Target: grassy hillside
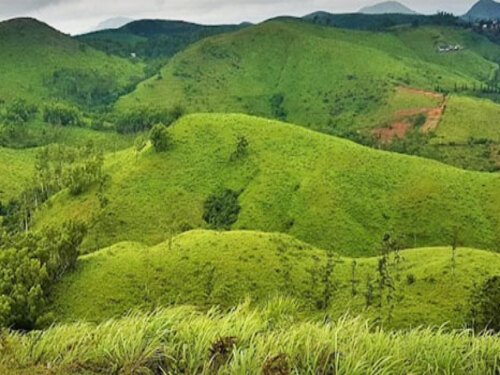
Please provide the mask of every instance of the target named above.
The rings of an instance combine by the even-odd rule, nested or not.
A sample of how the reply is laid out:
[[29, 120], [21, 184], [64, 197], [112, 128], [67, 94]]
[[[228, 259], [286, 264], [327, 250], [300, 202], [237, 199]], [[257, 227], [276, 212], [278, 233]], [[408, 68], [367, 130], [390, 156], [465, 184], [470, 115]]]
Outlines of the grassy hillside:
[[[449, 322], [451, 327], [462, 327], [467, 321], [473, 286], [494, 275], [500, 267], [500, 255], [492, 253], [469, 249], [457, 249], [456, 267], [452, 268], [452, 248], [430, 248], [401, 251], [401, 260], [396, 264], [395, 255], [391, 256], [390, 272], [395, 281], [395, 304], [392, 318], [388, 318], [390, 306], [384, 298], [381, 309], [377, 305], [377, 276], [378, 258], [357, 258], [354, 279], [352, 275], [353, 259], [344, 257], [334, 257], [330, 286], [326, 286], [324, 279], [327, 268], [327, 252], [312, 247], [285, 235], [235, 231], [229, 232], [194, 231], [186, 233], [153, 248], [133, 243], [123, 243], [81, 258], [76, 271], [56, 287], [53, 306], [57, 319], [102, 321], [136, 309], [148, 310], [173, 304], [185, 304], [206, 307], [214, 305], [230, 307], [250, 296], [254, 302], [264, 303], [272, 296], [292, 297], [298, 301], [303, 309], [314, 315], [326, 310], [335, 319], [348, 312], [354, 315], [362, 314], [365, 318], [380, 319], [390, 327], [430, 326]], [[366, 307], [367, 276], [372, 280], [375, 298], [373, 305]], [[328, 306], [324, 306], [326, 288], [332, 296]]]
[[14, 150], [0, 147], [0, 174], [2, 177], [0, 181], [0, 202], [6, 203], [10, 199], [16, 197], [25, 184], [29, 182], [33, 173], [36, 150]]
[[[310, 244], [354, 256], [377, 255], [384, 233], [391, 232], [399, 238], [403, 247], [440, 246], [450, 244], [455, 232], [460, 232], [462, 246], [498, 250], [500, 231], [500, 176], [468, 172], [423, 159], [384, 152], [363, 147], [351, 142], [313, 132], [299, 127], [242, 115], [191, 115], [183, 118], [170, 129], [174, 144], [166, 153], [157, 153], [148, 148], [139, 155], [130, 149], [108, 157], [105, 168], [111, 179], [104, 193], [109, 202], [102, 210], [94, 192], [74, 199], [64, 192], [53, 198], [50, 206], [40, 212], [35, 219], [37, 226], [60, 223], [70, 217], [92, 218], [92, 225], [85, 246], [87, 252], [122, 241], [137, 241], [152, 244], [164, 241], [172, 233], [205, 226], [203, 219], [203, 204], [209, 196], [223, 189], [231, 189], [239, 193], [241, 211], [233, 228], [288, 233]], [[235, 150], [238, 136], [245, 136], [249, 143], [247, 156], [231, 162], [230, 157]]]
[[208, 26], [179, 21], [155, 20], [141, 20], [131, 22], [121, 28], [94, 32], [78, 36], [77, 39], [88, 44], [97, 49], [107, 53], [124, 57], [130, 57], [133, 53], [138, 58], [148, 60], [169, 58], [193, 43], [209, 36], [225, 33], [237, 30], [244, 26], [234, 25], [224, 25]]
[[143, 72], [143, 66], [115, 57], [110, 57], [87, 46], [57, 31], [42, 23], [32, 19], [16, 19], [0, 23], [0, 71], [2, 71], [2, 84], [0, 88], [0, 99], [7, 102], [20, 96], [32, 102], [42, 104], [48, 99], [57, 99], [75, 101], [80, 104], [86, 100], [112, 96], [119, 92], [124, 92], [128, 86], [141, 79]]
[[[275, 20], [237, 32], [206, 39], [178, 54], [161, 70], [161, 75], [144, 82], [132, 93], [122, 98], [116, 106], [119, 112], [142, 105], [174, 107], [180, 104], [190, 112], [237, 112], [278, 119], [308, 127], [315, 130], [345, 137], [366, 143], [374, 143], [372, 129], [387, 127], [402, 121], [412, 125], [416, 113], [422, 113], [437, 106], [425, 103], [424, 94], [408, 96], [400, 107], [400, 88], [415, 88], [433, 91], [461, 92], [476, 95], [483, 86], [495, 79], [500, 61], [500, 47], [483, 37], [460, 28], [430, 26], [397, 28], [389, 32], [364, 32], [315, 26], [300, 21]], [[441, 155], [448, 151], [439, 149], [431, 154], [423, 149], [427, 143], [425, 137], [416, 144], [417, 149], [408, 153], [419, 154], [463, 167], [460, 157], [469, 157], [467, 153], [452, 158]], [[483, 155], [481, 164], [464, 165], [470, 169], [490, 170], [491, 158]], [[438, 53], [438, 47], [459, 44], [461, 51]], [[486, 114], [479, 112], [481, 124], [490, 119]], [[467, 128], [470, 124], [461, 122], [457, 126]], [[410, 110], [407, 115], [400, 116], [401, 111]]]
[[27, 334], [4, 333], [0, 350], [0, 371], [11, 374], [102, 374], [125, 373], [216, 374], [286, 374], [290, 373], [311, 374], [445, 374], [495, 375], [499, 370], [500, 337], [496, 336], [473, 336], [467, 331], [446, 332], [434, 329], [419, 329], [396, 333], [371, 328], [360, 319], [344, 319], [332, 322], [305, 321], [297, 317], [295, 304], [282, 299], [257, 310], [244, 305], [226, 314], [215, 311], [204, 314], [188, 307], [160, 310], [150, 315], [133, 315], [120, 320], [113, 320], [97, 325], [81, 323], [55, 326], [46, 331]]

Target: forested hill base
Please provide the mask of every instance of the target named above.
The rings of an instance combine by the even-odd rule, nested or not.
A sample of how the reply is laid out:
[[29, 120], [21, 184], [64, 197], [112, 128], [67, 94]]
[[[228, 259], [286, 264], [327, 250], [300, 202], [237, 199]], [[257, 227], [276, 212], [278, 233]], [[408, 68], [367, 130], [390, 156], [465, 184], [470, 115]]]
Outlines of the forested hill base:
[[108, 56], [34, 19], [23, 18], [0, 22], [0, 68], [2, 80], [0, 87], [0, 102], [11, 102], [15, 99], [21, 98], [33, 103], [39, 104], [57, 100], [68, 102], [86, 108], [112, 103], [121, 95], [133, 89], [134, 85], [144, 78], [143, 64]]
[[[464, 168], [490, 171], [498, 168], [498, 136], [500, 129], [494, 121], [482, 111], [472, 111], [465, 121], [454, 121], [452, 127], [462, 128], [467, 123], [486, 123], [495, 136], [484, 139], [475, 132], [481, 132], [480, 128], [469, 130], [468, 148], [444, 138], [438, 144], [431, 142], [442, 116], [454, 116], [453, 110], [447, 107], [447, 95], [460, 97], [466, 95], [476, 97], [498, 89], [497, 75], [500, 58], [500, 47], [484, 38], [464, 29], [441, 27], [406, 27], [383, 33], [373, 33], [314, 26], [300, 21], [279, 20], [269, 22], [237, 32], [205, 39], [175, 56], [157, 76], [140, 84], [134, 92], [120, 99], [116, 106], [118, 113], [125, 113], [131, 109], [142, 106], [172, 107], [180, 104], [189, 112], [240, 112], [283, 120], [323, 132], [349, 138], [360, 143], [433, 158]], [[402, 126], [404, 132], [394, 139], [403, 142], [387, 142], [376, 137], [377, 129], [396, 129]], [[439, 47], [459, 44], [460, 51], [439, 53]], [[475, 101], [475, 106], [488, 106], [487, 102]], [[422, 127], [428, 119], [431, 126]], [[437, 115], [429, 112], [433, 109], [437, 109]], [[496, 114], [500, 105], [494, 104]]]
[[[456, 232], [460, 234], [462, 245], [484, 249], [498, 250], [500, 235], [500, 179], [498, 175], [467, 172], [432, 161], [370, 149], [351, 142], [283, 123], [241, 115], [212, 115], [187, 115], [169, 129], [171, 147], [165, 153], [156, 153], [150, 147], [140, 152], [130, 149], [108, 156], [103, 171], [111, 177], [102, 191], [92, 191], [76, 198], [65, 192], [55, 196], [48, 206], [35, 215], [33, 222], [39, 228], [49, 224], [58, 224], [70, 218], [87, 220], [93, 223], [83, 247], [88, 252], [122, 241], [137, 241], [153, 244], [163, 241], [172, 233], [205, 226], [287, 233], [311, 244], [349, 256], [375, 256], [383, 234], [389, 231], [399, 234], [402, 247], [440, 246], [452, 242]], [[205, 217], [207, 203], [211, 198], [223, 205], [221, 216]], [[97, 193], [106, 196], [106, 206], [102, 208]]]

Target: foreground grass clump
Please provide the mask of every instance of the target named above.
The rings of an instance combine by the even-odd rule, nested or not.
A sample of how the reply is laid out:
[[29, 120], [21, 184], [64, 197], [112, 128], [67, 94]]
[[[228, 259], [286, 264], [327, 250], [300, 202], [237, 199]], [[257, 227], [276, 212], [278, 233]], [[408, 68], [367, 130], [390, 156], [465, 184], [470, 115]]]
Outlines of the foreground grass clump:
[[[280, 295], [291, 297], [300, 302], [303, 313], [312, 316], [328, 313], [335, 320], [349, 312], [394, 328], [448, 324], [455, 329], [468, 324], [472, 297], [475, 291], [474, 285], [496, 275], [500, 267], [500, 255], [491, 252], [460, 248], [454, 252], [449, 248], [427, 248], [401, 251], [388, 257], [387, 275], [393, 280], [394, 291], [379, 290], [380, 274], [378, 270], [380, 257], [354, 259], [340, 256], [308, 245], [286, 235], [241, 231], [223, 232], [193, 231], [183, 234], [154, 247], [131, 243], [122, 243], [79, 259], [76, 271], [66, 277], [56, 286], [52, 304], [49, 308], [57, 321], [87, 320], [97, 322], [124, 315], [131, 310], [151, 311], [160, 306], [187, 304], [207, 309], [215, 305], [225, 308], [235, 307], [249, 295], [256, 304], [264, 303], [272, 296]], [[393, 303], [388, 302], [389, 295]]]
[[442, 328], [424, 328], [401, 332], [392, 332], [373, 328], [361, 319], [343, 318], [337, 321], [309, 321], [300, 319], [297, 314], [297, 306], [291, 299], [271, 300], [265, 308], [253, 309], [246, 303], [226, 313], [214, 310], [202, 314], [189, 306], [160, 310], [148, 315], [132, 315], [120, 320], [112, 320], [97, 325], [80, 323], [55, 326], [45, 331], [22, 334], [4, 331], [0, 343], [0, 370], [10, 373], [29, 374], [155, 374], [159, 373], [178, 374], [419, 374], [459, 374], [496, 375], [500, 369], [500, 337], [491, 335], [475, 336], [469, 331], [447, 331]]

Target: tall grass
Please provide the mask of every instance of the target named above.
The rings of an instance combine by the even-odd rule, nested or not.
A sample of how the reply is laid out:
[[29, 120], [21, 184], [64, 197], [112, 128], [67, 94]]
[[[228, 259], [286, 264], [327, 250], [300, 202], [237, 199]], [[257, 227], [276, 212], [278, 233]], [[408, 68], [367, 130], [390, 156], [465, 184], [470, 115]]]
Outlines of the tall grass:
[[106, 374], [353, 374], [462, 374], [497, 375], [500, 371], [500, 337], [492, 335], [475, 336], [469, 331], [446, 331], [442, 328], [424, 328], [407, 331], [392, 332], [374, 328], [359, 318], [343, 318], [337, 321], [305, 321], [298, 317], [295, 302], [287, 299], [272, 300], [266, 307], [255, 309], [246, 303], [226, 313], [214, 309], [206, 313], [201, 313], [190, 307], [180, 307], [157, 311], [148, 315], [135, 314], [119, 320], [113, 320], [97, 325], [79, 323], [55, 326], [45, 331], [26, 334], [3, 331], [0, 343], [0, 370], [8, 372], [37, 370], [42, 373], [61, 374], [91, 373]]

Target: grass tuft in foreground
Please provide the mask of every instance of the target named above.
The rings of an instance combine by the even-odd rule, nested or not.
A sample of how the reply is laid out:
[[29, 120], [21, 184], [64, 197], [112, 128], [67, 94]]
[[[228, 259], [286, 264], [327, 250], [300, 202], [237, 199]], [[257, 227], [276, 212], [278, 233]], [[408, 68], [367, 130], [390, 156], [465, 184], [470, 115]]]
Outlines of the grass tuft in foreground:
[[269, 302], [267, 306], [253, 310], [248, 302], [226, 313], [214, 310], [202, 314], [190, 307], [180, 307], [157, 311], [147, 315], [135, 314], [119, 320], [112, 320], [96, 325], [79, 323], [52, 327], [46, 331], [24, 334], [3, 332], [0, 342], [0, 371], [11, 373], [90, 374], [152, 374], [156, 373], [181, 374], [287, 374], [291, 373], [308, 374], [498, 374], [500, 370], [500, 337], [491, 335], [475, 336], [469, 331], [448, 331], [444, 328], [424, 328], [407, 331], [391, 332], [373, 328], [361, 319], [343, 318], [337, 321], [303, 321], [297, 315], [298, 307], [292, 299], [277, 299]]

